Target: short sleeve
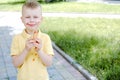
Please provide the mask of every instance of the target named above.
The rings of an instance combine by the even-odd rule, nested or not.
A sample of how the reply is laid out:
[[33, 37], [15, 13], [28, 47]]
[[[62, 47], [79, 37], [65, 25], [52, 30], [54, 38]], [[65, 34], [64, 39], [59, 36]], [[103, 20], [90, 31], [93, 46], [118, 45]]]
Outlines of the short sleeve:
[[53, 49], [50, 37], [47, 35], [46, 36], [45, 43], [44, 48], [45, 46], [45, 51], [47, 54], [54, 55]]
[[11, 49], [11, 55], [10, 53], [11, 56], [16, 55], [18, 55], [19, 51], [18, 44], [18, 40], [17, 36], [14, 36], [12, 40]]

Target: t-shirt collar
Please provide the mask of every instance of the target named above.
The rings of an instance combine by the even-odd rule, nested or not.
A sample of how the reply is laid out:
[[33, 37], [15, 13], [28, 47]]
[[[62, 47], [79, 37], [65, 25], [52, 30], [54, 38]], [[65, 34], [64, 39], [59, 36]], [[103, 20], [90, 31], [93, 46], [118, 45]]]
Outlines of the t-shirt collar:
[[[26, 32], [25, 29], [24, 29], [22, 33], [22, 36], [25, 38], [30, 38], [32, 36]], [[40, 36], [41, 32], [39, 29], [38, 36]]]

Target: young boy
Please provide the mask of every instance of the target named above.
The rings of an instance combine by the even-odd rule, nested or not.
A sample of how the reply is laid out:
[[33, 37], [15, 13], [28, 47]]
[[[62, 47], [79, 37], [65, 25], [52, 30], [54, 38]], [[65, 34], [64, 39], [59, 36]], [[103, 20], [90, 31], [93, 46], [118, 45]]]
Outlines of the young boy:
[[25, 27], [24, 31], [22, 33], [15, 36], [14, 36], [11, 47], [11, 54], [14, 66], [17, 67], [18, 71], [17, 80], [49, 80], [48, 73], [46, 68], [52, 64], [52, 59], [54, 54], [53, 51], [51, 43], [51, 41], [48, 35], [43, 33], [40, 31], [39, 30], [39, 26], [42, 21], [42, 10], [40, 4], [36, 1], [29, 1], [24, 4], [22, 8], [22, 15], [21, 19]]

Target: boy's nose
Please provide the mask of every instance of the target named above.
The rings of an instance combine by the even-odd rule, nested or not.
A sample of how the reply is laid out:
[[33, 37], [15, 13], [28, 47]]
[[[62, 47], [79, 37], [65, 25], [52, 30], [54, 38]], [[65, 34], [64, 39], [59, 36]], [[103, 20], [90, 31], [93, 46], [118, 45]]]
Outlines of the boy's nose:
[[35, 20], [32, 18], [30, 18], [30, 21], [33, 22]]

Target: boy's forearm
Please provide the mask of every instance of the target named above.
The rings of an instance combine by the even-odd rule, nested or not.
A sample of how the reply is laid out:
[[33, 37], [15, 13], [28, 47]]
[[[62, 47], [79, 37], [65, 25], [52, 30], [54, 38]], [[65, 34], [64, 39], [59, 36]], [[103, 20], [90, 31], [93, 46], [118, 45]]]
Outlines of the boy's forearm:
[[21, 55], [12, 56], [14, 66], [17, 67], [21, 66], [23, 64], [28, 52], [25, 48], [22, 52], [22, 53], [19, 54]]
[[52, 64], [52, 60], [53, 56], [51, 55], [49, 55], [40, 50], [38, 53], [40, 58], [41, 58], [42, 61], [44, 65], [49, 66]]

